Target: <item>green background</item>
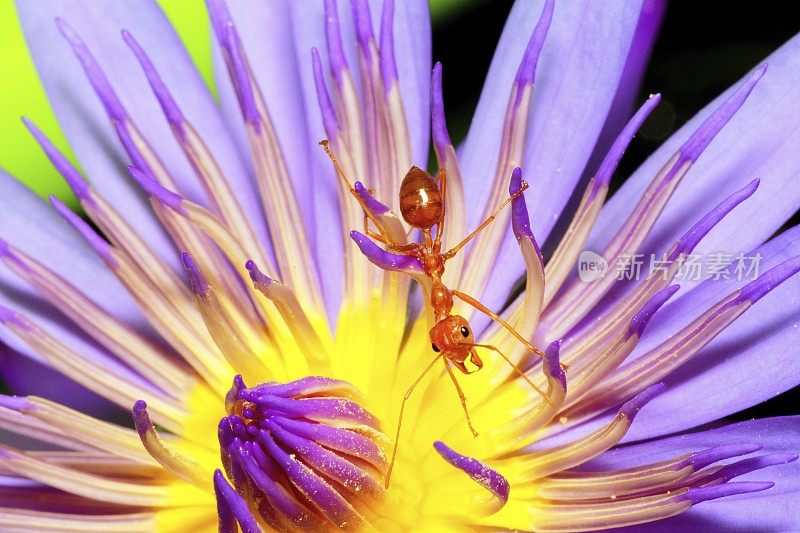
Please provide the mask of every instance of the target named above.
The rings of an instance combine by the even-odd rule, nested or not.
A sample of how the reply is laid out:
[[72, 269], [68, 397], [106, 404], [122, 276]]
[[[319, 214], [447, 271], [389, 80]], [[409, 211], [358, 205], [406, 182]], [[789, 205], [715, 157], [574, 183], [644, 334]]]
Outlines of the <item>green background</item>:
[[[0, 0], [0, 70], [3, 74], [0, 79], [0, 167], [27, 184], [40, 195], [55, 194], [75, 206], [75, 201], [69, 189], [54, 169], [20, 120], [23, 115], [29, 118], [43, 130], [64, 153], [70, 154], [69, 148], [50, 107], [29, 54], [17, 18], [13, 0]], [[203, 0], [157, 0], [181, 37], [200, 72], [213, 89], [208, 20]], [[480, 0], [431, 0], [431, 12], [434, 25], [445, 20], [455, 12], [470, 7]]]

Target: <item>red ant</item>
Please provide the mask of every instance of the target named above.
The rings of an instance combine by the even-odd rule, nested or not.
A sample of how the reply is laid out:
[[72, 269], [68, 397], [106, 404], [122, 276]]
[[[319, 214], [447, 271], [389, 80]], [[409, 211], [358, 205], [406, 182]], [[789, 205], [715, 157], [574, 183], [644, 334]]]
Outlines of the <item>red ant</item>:
[[[471, 422], [467, 408], [465, 396], [451, 368], [451, 364], [465, 374], [470, 374], [482, 368], [483, 364], [475, 348], [486, 348], [496, 352], [538, 393], [549, 402], [547, 396], [504, 354], [495, 346], [475, 343], [472, 329], [464, 317], [452, 314], [455, 296], [485, 314], [505, 328], [529, 350], [543, 357], [543, 352], [534, 346], [498, 315], [474, 298], [457, 290], [447, 288], [441, 279], [446, 261], [452, 258], [471, 240], [490, 224], [502, 210], [529, 187], [526, 182], [473, 231], [454, 247], [442, 253], [441, 242], [444, 228], [446, 197], [446, 174], [444, 169], [439, 170], [435, 179], [427, 172], [415, 166], [408, 171], [401, 184], [399, 195], [401, 216], [412, 227], [422, 231], [422, 242], [403, 244], [392, 239], [389, 232], [356, 191], [331, 151], [327, 139], [320, 142], [333, 164], [337, 173], [351, 193], [358, 201], [365, 213], [364, 228], [367, 235], [384, 246], [389, 251], [418, 258], [432, 283], [430, 301], [434, 314], [435, 323], [429, 333], [433, 351], [438, 354], [407, 390], [401, 405], [392, 455], [384, 483], [388, 487], [397, 452], [404, 407], [415, 388], [441, 357], [445, 367], [457, 390], [469, 428], [475, 437], [479, 436]], [[467, 359], [478, 368], [470, 372], [465, 364]], [[375, 233], [369, 227], [370, 219], [380, 233]], [[432, 228], [436, 224], [436, 235], [432, 237]]]

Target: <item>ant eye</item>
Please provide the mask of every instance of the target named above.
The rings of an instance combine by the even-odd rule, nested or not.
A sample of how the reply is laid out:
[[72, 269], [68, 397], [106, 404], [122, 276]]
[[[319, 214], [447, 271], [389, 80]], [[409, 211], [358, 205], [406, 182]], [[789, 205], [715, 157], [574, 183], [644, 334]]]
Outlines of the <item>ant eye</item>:
[[466, 327], [461, 327], [460, 331], [463, 337], [468, 337], [469, 335], [469, 329]]
[[435, 343], [431, 343], [433, 344], [431, 345], [434, 352], [438, 353], [441, 351]]

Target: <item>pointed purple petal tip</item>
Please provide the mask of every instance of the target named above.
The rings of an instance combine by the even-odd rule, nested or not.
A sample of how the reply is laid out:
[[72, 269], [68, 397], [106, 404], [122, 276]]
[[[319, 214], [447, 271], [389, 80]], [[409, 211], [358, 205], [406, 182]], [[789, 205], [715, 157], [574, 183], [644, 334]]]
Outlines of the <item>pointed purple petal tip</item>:
[[356, 32], [357, 41], [367, 60], [370, 59], [369, 49], [370, 41], [374, 40], [369, 6], [366, 0], [352, 0], [352, 9]]
[[119, 100], [110, 83], [91, 52], [73, 28], [61, 18], [56, 18], [56, 24], [60, 32], [68, 42], [76, 56], [81, 63], [84, 71], [88, 79], [111, 119], [120, 122], [127, 121], [127, 113]]
[[695, 161], [699, 156], [744, 103], [755, 86], [766, 70], [767, 65], [765, 64], [758, 68], [715, 110], [689, 138], [679, 150], [685, 160]]
[[760, 183], [760, 179], [755, 179], [743, 188], [729, 196], [699, 221], [686, 233], [679, 239], [676, 246], [670, 254], [669, 259], [673, 260], [681, 254], [690, 254], [700, 241], [728, 214], [737, 206], [754, 194]]
[[380, 67], [384, 89], [387, 92], [398, 79], [398, 75], [394, 52], [394, 35], [393, 31], [394, 15], [394, 0], [384, 0], [383, 9], [381, 19], [380, 42]]
[[348, 69], [346, 57], [343, 50], [341, 35], [341, 28], [339, 22], [337, 6], [336, 0], [324, 0], [324, 13], [326, 24], [326, 36], [328, 55], [332, 72], [336, 80], [341, 81], [341, 72]]
[[642, 408], [656, 396], [662, 392], [666, 387], [664, 383], [656, 383], [642, 390], [622, 406], [619, 413], [625, 415], [630, 421], [634, 418]]
[[724, 483], [742, 475], [769, 467], [793, 462], [798, 458], [798, 454], [784, 454], [772, 454], [755, 457], [742, 460], [724, 466], [712, 475], [714, 479], [721, 479]]
[[629, 324], [627, 333], [629, 338], [634, 335], [640, 338], [642, 335], [647, 325], [658, 309], [679, 290], [680, 285], [675, 284], [664, 289], [653, 295], [635, 315], [631, 320]]
[[652, 94], [642, 105], [628, 122], [615, 140], [599, 167], [595, 175], [589, 199], [594, 198], [601, 188], [608, 185], [622, 157], [636, 133], [655, 107], [659, 104], [661, 98], [661, 94]]
[[676, 469], [680, 469], [690, 465], [696, 471], [701, 469], [716, 462], [734, 457], [746, 455], [760, 450], [763, 446], [757, 443], [743, 443], [741, 444], [735, 444], [718, 446], [701, 451], [693, 454], [685, 460], [676, 465]]
[[353, 230], [350, 234], [351, 239], [355, 242], [361, 251], [367, 258], [371, 262], [382, 269], [407, 272], [422, 273], [424, 270], [421, 263], [418, 258], [407, 255], [399, 254], [395, 254], [382, 249], [373, 241], [368, 237], [357, 231]]
[[178, 213], [184, 216], [188, 215], [182, 204], [182, 197], [160, 185], [157, 181], [146, 173], [136, 167], [130, 166], [128, 169], [130, 175], [149, 195]]
[[552, 18], [554, 6], [554, 0], [546, 0], [540, 17], [532, 33], [528, 43], [521, 63], [516, 76], [516, 85], [521, 86], [534, 83], [535, 73], [538, 61]]
[[225, 29], [227, 36], [225, 42], [229, 43], [227, 48], [232, 65], [233, 75], [235, 82], [236, 91], [244, 120], [252, 126], [256, 133], [260, 133], [262, 119], [257, 105], [253, 87], [240, 41], [234, 25], [232, 22], [227, 25]]
[[333, 104], [326, 86], [318, 50], [312, 47], [312, 65], [316, 91], [324, 128], [328, 137], [332, 138], [339, 134], [340, 128]]
[[94, 229], [76, 214], [59, 199], [53, 195], [49, 195], [49, 200], [58, 213], [71, 225], [75, 228], [108, 266], [113, 269], [118, 267], [118, 262], [112, 252], [113, 246], [96, 233]]
[[566, 374], [560, 363], [560, 351], [561, 343], [559, 339], [549, 344], [545, 350], [543, 361], [544, 361], [544, 369], [546, 374], [559, 382], [565, 392], [567, 392], [567, 383]]
[[77, 198], [81, 201], [87, 200], [91, 201], [89, 194], [89, 185], [75, 168], [42, 131], [31, 121], [27, 117], [22, 117], [22, 121], [27, 128], [34, 137], [49, 159], [56, 169], [63, 177]]
[[388, 207], [373, 197], [360, 181], [356, 181], [354, 184], [355, 191], [364, 202], [374, 215], [379, 216], [384, 214], [390, 211], [389, 207]]
[[[443, 158], [446, 151], [452, 144], [447, 127], [443, 99], [442, 72], [442, 64], [438, 61], [434, 67], [432, 72], [431, 87], [431, 127], [433, 143], [438, 157]], [[440, 160], [438, 164], [443, 165], [444, 161]]]
[[124, 40], [136, 57], [139, 62], [152, 90], [160, 104], [166, 118], [176, 133], [185, 139], [185, 132], [183, 128], [184, 118], [180, 110], [148, 56], [144, 51], [136, 40], [127, 30], [123, 30], [122, 35]]
[[701, 502], [720, 498], [733, 495], [762, 491], [767, 490], [773, 487], [775, 483], [769, 482], [738, 482], [734, 483], [726, 483], [715, 485], [692, 488], [680, 498], [689, 501], [694, 505]]
[[738, 304], [749, 300], [752, 304], [756, 302], [772, 290], [797, 273], [800, 269], [800, 256], [788, 260], [776, 266], [760, 276], [755, 280], [742, 288], [739, 294], [733, 303]]
[[204, 296], [209, 292], [210, 287], [206, 279], [197, 266], [192, 256], [186, 252], [182, 252], [181, 257], [190, 285], [193, 294], [200, 296]]
[[501, 474], [487, 465], [473, 458], [457, 453], [441, 441], [434, 441], [433, 446], [442, 458], [453, 466], [461, 470], [477, 483], [481, 485], [489, 491], [504, 504], [508, 501], [510, 490], [510, 484]]

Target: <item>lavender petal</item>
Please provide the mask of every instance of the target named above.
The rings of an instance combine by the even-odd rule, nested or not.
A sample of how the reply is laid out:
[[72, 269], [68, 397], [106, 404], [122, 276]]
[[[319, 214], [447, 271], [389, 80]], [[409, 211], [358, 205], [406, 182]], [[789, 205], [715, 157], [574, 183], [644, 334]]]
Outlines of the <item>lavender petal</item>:
[[[743, 442], [760, 442], [763, 446], [760, 452], [769, 454], [792, 455], [797, 453], [797, 444], [800, 440], [800, 416], [752, 420], [718, 428], [630, 445], [608, 451], [585, 465], [588, 470], [623, 468], [668, 459], [677, 455], [705, 450], [712, 445], [715, 457], [704, 457], [699, 466], [706, 466], [712, 462], [757, 451], [760, 447], [752, 444], [743, 446]], [[658, 526], [664, 531], [790, 531], [800, 529], [800, 521], [796, 513], [786, 512], [800, 506], [800, 494], [796, 491], [800, 480], [800, 464], [795, 462], [742, 475], [736, 482], [771, 482], [775, 484], [770, 490], [747, 497], [737, 496], [707, 501], [682, 514], [659, 522]], [[653, 531], [653, 526], [642, 525], [624, 529], [638, 533]], [[698, 500], [703, 496], [711, 496], [710, 492], [695, 491], [691, 496]], [[709, 452], [695, 456], [708, 456]], [[645, 418], [643, 414], [637, 423]]]
[[[133, 54], [120, 35], [121, 29], [128, 29], [150, 56], [168, 88], [183, 88], [172, 92], [183, 113], [205, 139], [216, 160], [235, 189], [249, 179], [246, 168], [237, 154], [212, 98], [168, 21], [156, 4], [125, 0], [106, 4], [67, 0], [59, 3], [17, 2], [17, 11], [34, 61], [57, 116], [73, 150], [91, 182], [104, 197], [137, 228], [153, 249], [178, 271], [179, 263], [168, 238], [153, 215], [146, 198], [130, 180], [121, 165], [128, 161], [102, 105], [89, 84], [76, 57], [59, 32], [54, 21], [56, 17], [61, 17], [75, 29], [103, 69], [127, 113], [150, 141], [180, 187], [181, 192], [192, 199], [203, 198], [203, 192], [189, 164], [183, 156]], [[239, 193], [250, 216], [260, 216], [254, 195]]]
[[[600, 134], [620, 81], [640, 12], [640, 2], [602, 3], [578, 2], [556, 2], [553, 17], [536, 70], [536, 79], [522, 167], [531, 184], [530, 211], [535, 214], [532, 229], [538, 240], [544, 242], [581, 176]], [[498, 153], [506, 105], [505, 95], [509, 92], [532, 31], [543, 9], [544, 1], [519, 0], [515, 3], [497, 48], [470, 130], [461, 150], [460, 166], [464, 182], [466, 204], [475, 207], [469, 210], [468, 227], [475, 227], [483, 210]], [[487, 277], [492, 280], [492, 290], [476, 296], [491, 309], [501, 307], [524, 268], [512, 237], [508, 235], [504, 241], [494, 269]], [[569, 128], [552, 127], [569, 123]]]
[[[640, 251], [648, 253], [662, 249], [688, 229], [692, 221], [697, 220], [706, 208], [708, 198], [722, 198], [741, 188], [755, 177], [763, 178], [758, 195], [735, 211], [698, 246], [696, 253], [703, 254], [722, 252], [734, 254], [751, 250], [767, 240], [800, 206], [800, 184], [795, 178], [800, 167], [796, 155], [800, 149], [800, 137], [795, 128], [800, 112], [800, 104], [790, 95], [800, 79], [795, 57], [800, 46], [800, 35], [792, 39], [766, 59], [769, 68], [744, 105], [730, 121], [684, 178]], [[607, 240], [619, 220], [629, 212], [629, 207], [658, 169], [723, 100], [734, 92], [733, 87], [711, 103], [675, 134], [640, 167], [605, 207], [589, 245], [590, 250]]]

